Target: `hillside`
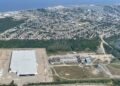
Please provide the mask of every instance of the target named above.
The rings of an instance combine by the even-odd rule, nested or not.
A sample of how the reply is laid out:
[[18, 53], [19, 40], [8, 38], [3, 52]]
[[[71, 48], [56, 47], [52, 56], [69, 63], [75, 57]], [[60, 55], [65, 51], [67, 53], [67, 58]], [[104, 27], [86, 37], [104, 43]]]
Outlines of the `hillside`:
[[[43, 47], [47, 49], [47, 51], [53, 52], [56, 51], [96, 51], [94, 52], [99, 51], [101, 52], [101, 48], [104, 52], [104, 53], [108, 53], [112, 54], [116, 57], [120, 58], [119, 56], [120, 54], [119, 40], [120, 32], [120, 5], [83, 5], [79, 6], [75, 6], [67, 7], [62, 6], [52, 7], [41, 9], [37, 9], [20, 11], [8, 12], [4, 12], [0, 13], [0, 47], [3, 48], [15, 48], [24, 47], [22, 48], [29, 47], [33, 47], [31, 48], [38, 47]], [[102, 41], [100, 37], [104, 37]], [[103, 41], [103, 43], [100, 42]], [[97, 48], [101, 47], [100, 48], [100, 49]]]
[[[61, 6], [43, 9], [30, 10], [14, 12], [10, 12], [0, 13], [0, 21], [6, 21], [6, 27], [4, 26], [0, 28], [0, 39], [6, 39], [4, 40], [15, 39], [36, 39], [40, 40], [45, 39], [45, 40], [54, 39], [75, 39], [79, 38], [90, 39], [98, 37], [98, 35], [103, 34], [104, 32], [104, 37], [107, 38], [120, 34], [120, 5], [107, 5], [103, 6], [97, 5], [99, 6], [93, 5], [80, 5], [82, 6], [66, 7]], [[11, 21], [11, 19], [14, 19], [15, 21]], [[14, 25], [13, 23], [16, 21], [16, 23]], [[10, 26], [11, 24], [11, 28]]]

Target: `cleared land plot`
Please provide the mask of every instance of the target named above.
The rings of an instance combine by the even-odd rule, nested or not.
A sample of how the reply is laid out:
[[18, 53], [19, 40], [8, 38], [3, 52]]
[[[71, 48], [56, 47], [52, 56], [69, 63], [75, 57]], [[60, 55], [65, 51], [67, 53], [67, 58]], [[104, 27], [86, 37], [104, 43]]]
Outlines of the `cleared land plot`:
[[[108, 85], [100, 84], [101, 85], [95, 84], [80, 84], [82, 85], [78, 84], [66, 84], [68, 85], [63, 84], [61, 85], [38, 85], [41, 86], [110, 86], [112, 85]], [[34, 84], [33, 86], [35, 86]]]
[[55, 67], [54, 66], [53, 71], [54, 76], [56, 72], [57, 73], [56, 76], [63, 79], [79, 79], [94, 78], [105, 78], [105, 77], [103, 73], [98, 71], [98, 70], [93, 67], [86, 67], [72, 66], [58, 66], [60, 67]]
[[[18, 84], [20, 86], [24, 85], [22, 84], [31, 83], [46, 82], [52, 81], [52, 79], [53, 78], [49, 77], [49, 71], [48, 73], [49, 68], [46, 52], [46, 50], [41, 48], [18, 48], [20, 49], [16, 48], [15, 49], [0, 49], [0, 71], [1, 69], [3, 70], [3, 74], [1, 78], [0, 77], [0, 82], [1, 84], [5, 84], [10, 83], [13, 79], [14, 81], [14, 82]], [[13, 50], [19, 50], [17, 51], [22, 50], [35, 50], [36, 52], [36, 58], [38, 66], [37, 68], [38, 74], [34, 76], [24, 76], [20, 77], [15, 74], [11, 73], [10, 74], [8, 70], [9, 70], [10, 61], [12, 53]]]
[[110, 72], [114, 75], [120, 75], [120, 64], [111, 64], [107, 65], [107, 66]]

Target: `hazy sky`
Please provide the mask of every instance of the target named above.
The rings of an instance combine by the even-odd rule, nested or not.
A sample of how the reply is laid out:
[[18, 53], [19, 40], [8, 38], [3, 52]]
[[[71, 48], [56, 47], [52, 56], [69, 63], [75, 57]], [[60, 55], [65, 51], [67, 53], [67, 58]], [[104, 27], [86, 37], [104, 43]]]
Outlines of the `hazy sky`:
[[0, 0], [0, 11], [5, 11], [18, 10], [31, 9], [38, 8], [42, 8], [51, 6], [62, 5], [72, 5], [87, 4], [116, 4], [120, 3], [120, 0]]

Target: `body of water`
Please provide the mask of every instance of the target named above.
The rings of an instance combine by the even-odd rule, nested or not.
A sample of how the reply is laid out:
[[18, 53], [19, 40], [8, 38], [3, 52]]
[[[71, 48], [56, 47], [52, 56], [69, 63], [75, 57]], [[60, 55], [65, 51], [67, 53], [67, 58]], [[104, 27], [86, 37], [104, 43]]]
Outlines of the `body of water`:
[[43, 8], [55, 6], [59, 5], [68, 6], [73, 5], [88, 4], [119, 4], [120, 2], [120, 0], [0, 0], [0, 11], [12, 11], [23, 10], [30, 9]]

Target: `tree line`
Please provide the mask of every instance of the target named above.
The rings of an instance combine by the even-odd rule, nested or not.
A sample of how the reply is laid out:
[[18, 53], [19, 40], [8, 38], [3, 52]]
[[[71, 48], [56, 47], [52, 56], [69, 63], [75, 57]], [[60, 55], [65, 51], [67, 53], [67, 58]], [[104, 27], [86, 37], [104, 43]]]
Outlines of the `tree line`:
[[89, 39], [91, 40], [85, 39], [75, 39], [77, 40], [72, 39], [68, 39], [52, 40], [0, 40], [0, 48], [47, 48], [45, 49], [49, 52], [66, 51], [86, 51], [84, 50], [92, 51], [96, 51], [98, 46], [99, 46], [100, 42], [100, 39], [96, 39], [98, 38], [94, 39]]

